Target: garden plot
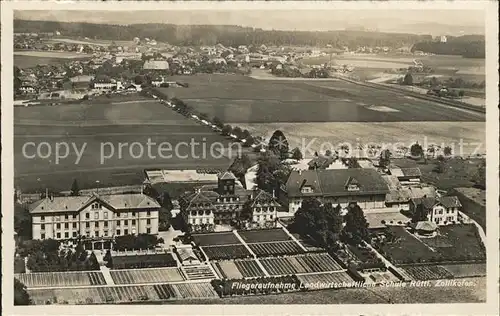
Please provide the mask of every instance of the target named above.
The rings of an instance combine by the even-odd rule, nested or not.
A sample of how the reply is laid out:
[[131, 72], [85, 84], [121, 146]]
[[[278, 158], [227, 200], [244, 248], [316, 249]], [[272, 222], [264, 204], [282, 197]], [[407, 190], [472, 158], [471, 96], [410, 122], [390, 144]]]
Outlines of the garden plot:
[[228, 279], [236, 279], [258, 277], [265, 276], [265, 273], [261, 269], [255, 260], [251, 259], [252, 260], [243, 260], [225, 261], [215, 262], [214, 264], [221, 273], [222, 277]]
[[105, 285], [106, 283], [104, 277], [101, 272], [44, 272], [40, 273], [18, 274], [14, 275], [28, 288], [47, 287], [74, 287], [78, 286], [101, 285]]
[[251, 254], [244, 245], [240, 244], [241, 245], [232, 245], [210, 246], [201, 247], [201, 248], [207, 256], [209, 260], [223, 260], [236, 259], [249, 258], [252, 256]]
[[259, 259], [265, 269], [267, 270], [270, 275], [286, 275], [306, 273], [337, 271], [344, 270], [329, 254], [325, 253], [319, 254], [310, 254], [276, 258], [271, 258]]
[[110, 270], [110, 273], [116, 285], [117, 284], [134, 284], [153, 283], [172, 282], [183, 281], [184, 279], [178, 268], [154, 268], [152, 269], [145, 269], [123, 270]]
[[238, 238], [231, 232], [224, 232], [222, 233], [217, 233], [197, 234], [193, 234], [192, 236], [195, 243], [200, 246], [211, 246], [222, 245], [237, 244], [241, 244]]
[[452, 273], [440, 266], [436, 265], [418, 265], [414, 266], [406, 266], [402, 268], [409, 274], [413, 279], [422, 281], [440, 279], [450, 279], [454, 277]]
[[275, 256], [288, 255], [301, 254], [306, 252], [300, 247], [301, 246], [294, 241], [285, 241], [281, 242], [272, 242], [250, 243], [247, 244], [254, 254], [258, 257], [264, 257]]
[[283, 229], [279, 228], [278, 229], [260, 230], [238, 231], [238, 233], [245, 242], [250, 243], [268, 242], [273, 241], [287, 241], [292, 239]]

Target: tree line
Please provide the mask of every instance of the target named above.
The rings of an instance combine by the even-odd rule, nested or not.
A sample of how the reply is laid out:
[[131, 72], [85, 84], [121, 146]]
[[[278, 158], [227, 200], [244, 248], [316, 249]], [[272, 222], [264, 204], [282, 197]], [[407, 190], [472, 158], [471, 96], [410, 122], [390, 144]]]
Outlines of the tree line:
[[441, 55], [459, 55], [468, 58], [485, 58], [485, 41], [484, 37], [479, 37], [462, 36], [464, 37], [451, 38], [446, 42], [438, 42], [429, 40], [416, 43], [412, 48], [412, 52], [419, 51]]
[[227, 46], [252, 45], [269, 45], [284, 46], [288, 45], [309, 46], [324, 46], [328, 44], [340, 48], [344, 46], [352, 47], [365, 46], [378, 46], [399, 47], [432, 39], [431, 35], [420, 35], [401, 33], [387, 33], [349, 30], [329, 31], [295, 31], [265, 30], [257, 28], [223, 25], [184, 25], [162, 24], [147, 24], [119, 25], [45, 21], [14, 20], [14, 28], [16, 32], [29, 33], [52, 32], [59, 31], [65, 36], [74, 36], [114, 40], [131, 40], [135, 37], [144, 38], [152, 38], [159, 41], [182, 46], [214, 45], [220, 43]]

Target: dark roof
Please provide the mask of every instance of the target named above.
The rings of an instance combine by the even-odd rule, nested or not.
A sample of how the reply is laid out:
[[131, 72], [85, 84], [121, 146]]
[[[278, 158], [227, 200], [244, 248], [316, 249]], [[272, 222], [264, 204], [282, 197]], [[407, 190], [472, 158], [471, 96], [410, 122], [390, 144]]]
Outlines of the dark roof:
[[401, 168], [401, 170], [403, 174], [403, 176], [408, 177], [421, 177], [421, 172], [419, 168]]
[[253, 200], [252, 207], [256, 204], [267, 204], [265, 205], [271, 204], [276, 206], [280, 206], [279, 205], [276, 201], [276, 200], [272, 195], [265, 191], [261, 190], [255, 190], [253, 196]]
[[[313, 170], [299, 171], [292, 171], [289, 177], [286, 185], [287, 189], [288, 196], [342, 196], [351, 195], [374, 194], [384, 194], [389, 193], [388, 186], [382, 177], [375, 169], [352, 168], [354, 169]], [[313, 187], [313, 193], [302, 193], [301, 188], [306, 185]], [[352, 191], [348, 191], [347, 184], [357, 184], [360, 190]]]
[[225, 172], [218, 174], [218, 178], [221, 180], [236, 180], [236, 178], [233, 173], [229, 171], [225, 171]]
[[436, 198], [432, 197], [418, 198], [413, 199], [414, 204], [416, 205], [423, 204], [424, 208], [427, 209], [432, 209], [435, 205], [440, 204], [447, 208], [458, 207], [462, 207], [462, 206], [459, 200], [456, 196], [444, 196], [446, 197]]

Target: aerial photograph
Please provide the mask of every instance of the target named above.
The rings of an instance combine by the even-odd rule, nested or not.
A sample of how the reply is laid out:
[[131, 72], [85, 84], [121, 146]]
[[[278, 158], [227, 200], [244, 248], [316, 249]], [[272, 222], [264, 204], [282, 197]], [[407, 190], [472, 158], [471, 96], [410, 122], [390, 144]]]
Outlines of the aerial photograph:
[[61, 10], [14, 11], [13, 57], [14, 121], [14, 305], [194, 304], [393, 304], [486, 302], [486, 31], [484, 10], [280, 10], [275, 12], [254, 10], [65, 11]]

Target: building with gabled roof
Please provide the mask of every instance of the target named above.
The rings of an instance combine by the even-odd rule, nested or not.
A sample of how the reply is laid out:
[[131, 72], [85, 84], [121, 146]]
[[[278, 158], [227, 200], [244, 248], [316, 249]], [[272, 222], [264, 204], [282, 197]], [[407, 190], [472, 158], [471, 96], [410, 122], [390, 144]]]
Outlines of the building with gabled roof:
[[320, 169], [314, 170], [292, 171], [285, 186], [281, 189], [280, 196], [283, 202], [288, 205], [289, 212], [294, 213], [300, 208], [302, 202], [305, 198], [312, 197], [316, 198], [324, 203], [329, 202], [335, 205], [339, 204], [345, 208], [351, 202], [357, 202], [360, 207], [365, 210], [384, 208], [386, 194], [390, 192], [388, 186], [380, 174], [374, 169], [351, 168], [353, 169], [330, 169], [324, 170]]
[[236, 178], [232, 172], [228, 171], [218, 174], [218, 181], [216, 185], [206, 185], [196, 188], [191, 192], [187, 192], [179, 198], [180, 213], [184, 220], [192, 231], [200, 231], [205, 230], [210, 231], [214, 230], [215, 225], [225, 225], [230, 226], [238, 223], [247, 222], [255, 224], [254, 226], [264, 226], [268, 227], [275, 226], [276, 216], [279, 205], [273, 196], [261, 190], [246, 190]]
[[150, 197], [141, 193], [99, 195], [95, 193], [87, 196], [79, 196], [47, 197], [31, 204], [29, 210], [32, 217], [32, 225], [33, 239], [51, 239], [64, 240], [84, 236], [88, 239], [107, 239], [116, 236], [145, 233], [158, 234], [158, 214], [161, 207], [157, 201]]
[[427, 219], [432, 222], [438, 225], [444, 225], [456, 223], [459, 221], [459, 213], [462, 206], [459, 199], [455, 196], [433, 197], [426, 197], [420, 198], [415, 198], [411, 200], [410, 207], [410, 212], [415, 213], [420, 206], [427, 214]]

